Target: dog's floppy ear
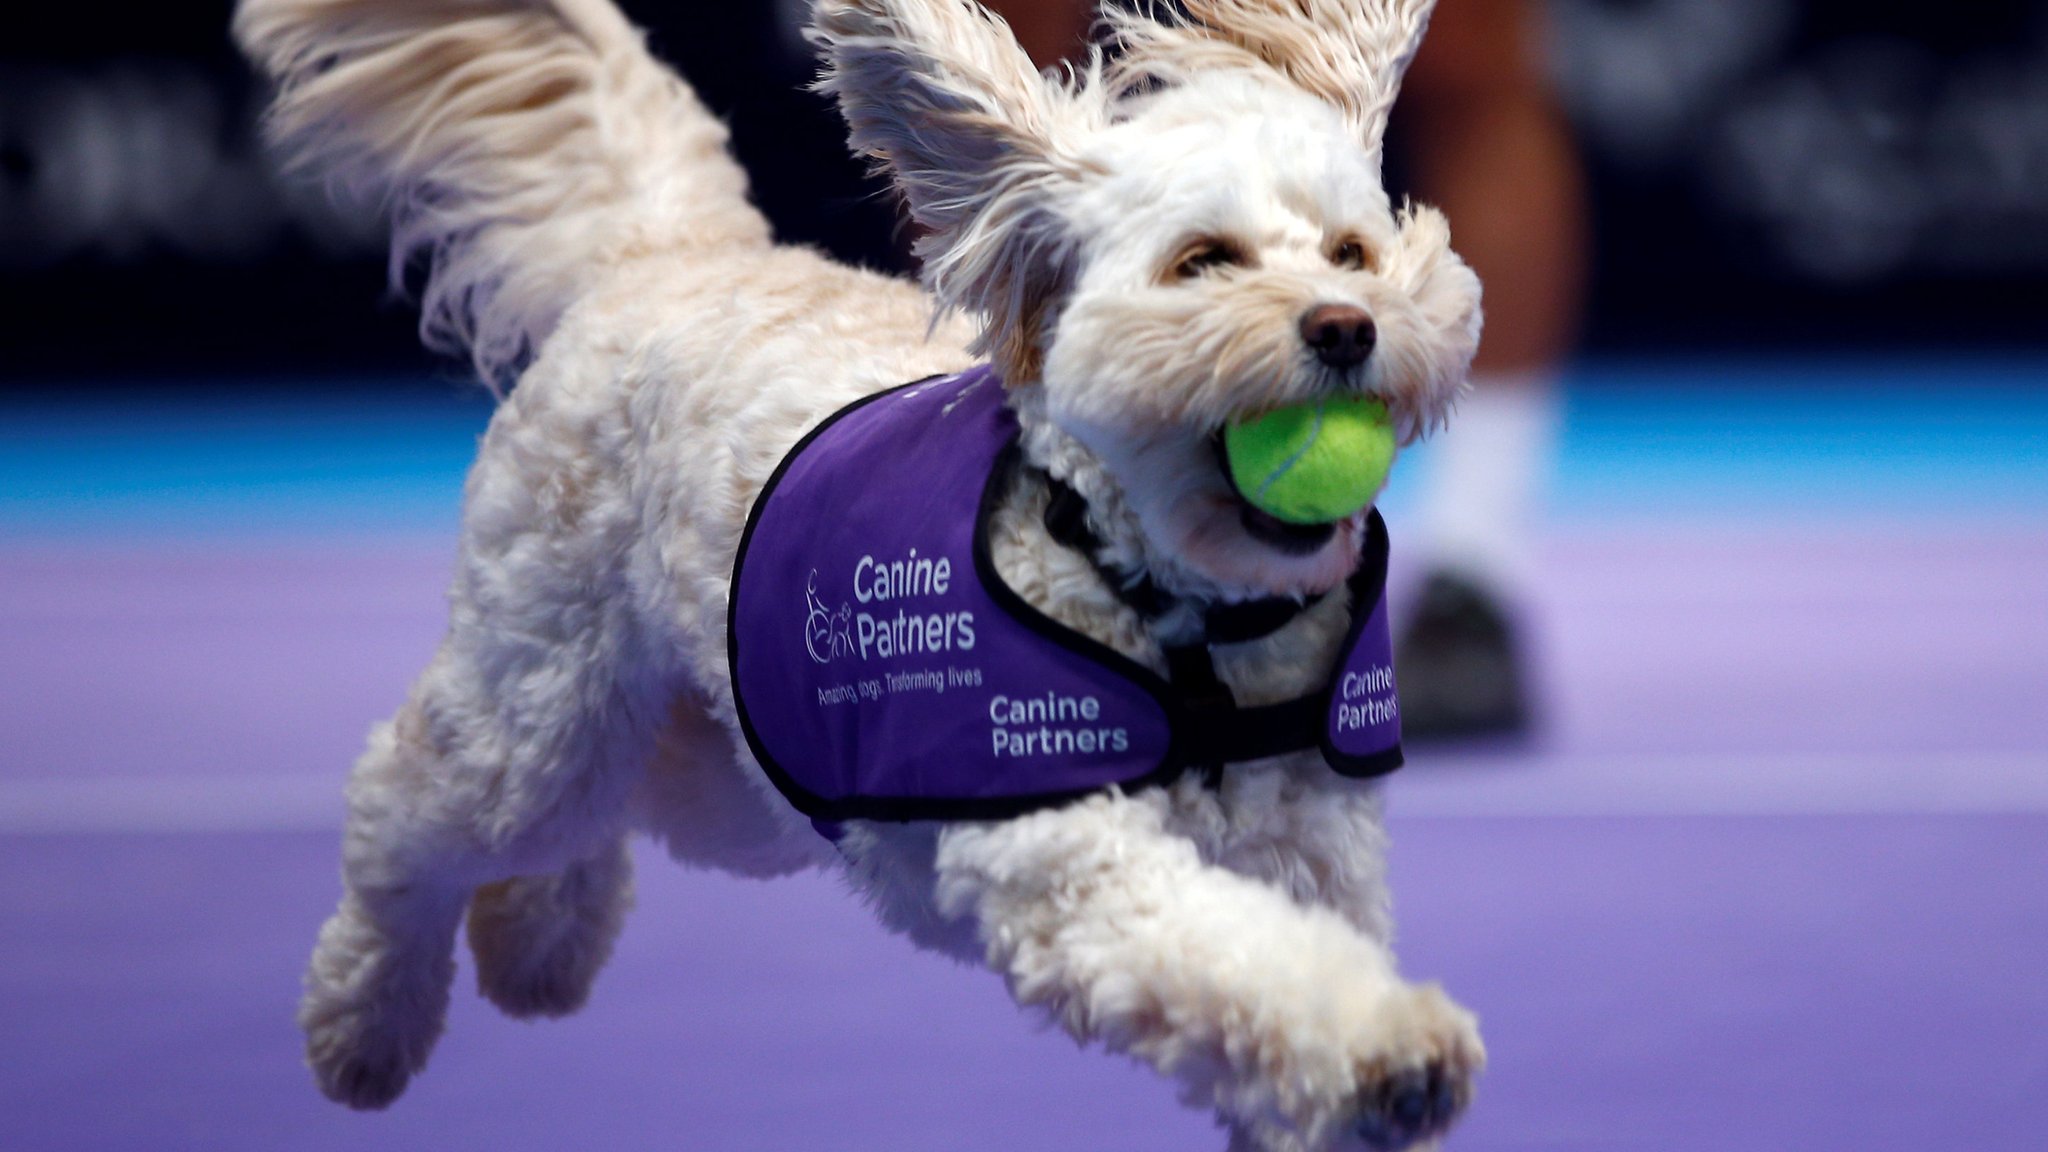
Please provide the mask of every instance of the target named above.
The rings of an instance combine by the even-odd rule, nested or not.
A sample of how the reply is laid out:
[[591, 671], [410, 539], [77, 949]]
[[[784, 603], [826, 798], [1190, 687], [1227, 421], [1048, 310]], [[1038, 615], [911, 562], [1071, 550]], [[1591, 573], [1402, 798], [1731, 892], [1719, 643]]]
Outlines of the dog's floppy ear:
[[1075, 172], [1061, 152], [1083, 113], [1069, 88], [1040, 74], [1001, 20], [970, 0], [818, 0], [811, 37], [824, 49], [826, 68], [818, 87], [836, 98], [849, 127], [852, 147], [886, 165], [903, 192], [921, 234], [914, 245], [927, 282], [944, 306], [982, 313], [988, 325], [975, 351], [992, 355], [1012, 383], [1036, 378], [1047, 308], [1064, 288], [1072, 248], [1057, 210], [1058, 194]]
[[1179, 16], [1118, 12], [1110, 14], [1135, 71], [1176, 71], [1257, 65], [1276, 71], [1298, 87], [1338, 108], [1357, 130], [1366, 149], [1377, 157], [1402, 79], [1423, 38], [1436, 0], [1179, 0]]

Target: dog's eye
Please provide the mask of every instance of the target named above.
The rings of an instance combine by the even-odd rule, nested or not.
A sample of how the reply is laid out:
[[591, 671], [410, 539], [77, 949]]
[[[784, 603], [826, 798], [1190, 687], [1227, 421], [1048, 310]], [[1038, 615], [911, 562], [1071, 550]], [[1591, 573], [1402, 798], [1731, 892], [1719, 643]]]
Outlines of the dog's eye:
[[1367, 270], [1371, 265], [1370, 255], [1365, 246], [1359, 241], [1352, 239], [1343, 241], [1332, 250], [1330, 256], [1331, 262], [1341, 268], [1352, 270]]
[[1242, 251], [1232, 244], [1216, 240], [1202, 240], [1189, 245], [1176, 258], [1169, 271], [1170, 278], [1177, 280], [1190, 279], [1220, 268], [1242, 266], [1246, 261]]

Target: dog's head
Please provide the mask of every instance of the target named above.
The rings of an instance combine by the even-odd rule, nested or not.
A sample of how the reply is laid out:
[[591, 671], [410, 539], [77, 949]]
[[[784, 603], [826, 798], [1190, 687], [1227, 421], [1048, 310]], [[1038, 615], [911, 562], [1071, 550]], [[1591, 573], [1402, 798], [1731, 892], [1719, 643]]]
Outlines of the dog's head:
[[1289, 529], [1245, 509], [1221, 469], [1214, 439], [1229, 420], [1343, 391], [1382, 397], [1405, 444], [1440, 424], [1463, 383], [1481, 328], [1479, 282], [1450, 248], [1447, 223], [1433, 208], [1393, 206], [1381, 183], [1381, 140], [1400, 79], [1421, 38], [1433, 0], [1183, 0], [1176, 15], [1110, 11], [1113, 51], [1060, 78], [1038, 73], [1002, 23], [970, 0], [819, 0], [815, 27], [829, 64], [823, 86], [840, 100], [855, 148], [888, 164], [919, 227], [925, 279], [944, 306], [979, 313], [985, 324], [979, 347], [1042, 416], [1099, 462], [1137, 526], [1147, 560], [1230, 595], [1326, 591], [1348, 576], [1358, 551], [1361, 515], [1322, 529]]

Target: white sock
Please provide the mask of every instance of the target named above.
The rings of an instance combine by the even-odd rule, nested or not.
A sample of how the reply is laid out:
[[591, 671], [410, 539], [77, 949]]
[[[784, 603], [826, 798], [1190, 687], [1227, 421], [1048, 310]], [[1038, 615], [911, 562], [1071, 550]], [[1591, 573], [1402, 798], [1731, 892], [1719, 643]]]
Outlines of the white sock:
[[1446, 432], [1433, 439], [1423, 480], [1417, 528], [1424, 566], [1430, 570], [1451, 570], [1513, 601], [1533, 577], [1535, 539], [1546, 498], [1561, 415], [1561, 395], [1554, 375], [1546, 371], [1476, 377], [1451, 417]]

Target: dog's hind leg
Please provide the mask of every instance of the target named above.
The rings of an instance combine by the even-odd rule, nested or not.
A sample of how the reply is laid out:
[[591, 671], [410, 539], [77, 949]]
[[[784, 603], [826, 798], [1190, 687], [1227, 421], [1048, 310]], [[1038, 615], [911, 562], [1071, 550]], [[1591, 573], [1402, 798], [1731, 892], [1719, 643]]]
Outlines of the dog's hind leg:
[[[456, 931], [472, 891], [517, 877], [563, 874], [562, 881], [489, 888], [480, 902], [480, 935], [507, 948], [483, 947], [486, 993], [537, 1011], [569, 1009], [600, 962], [624, 903], [623, 839], [671, 684], [639, 639], [628, 597], [617, 595], [603, 558], [617, 555], [607, 533], [563, 534], [563, 493], [596, 491], [550, 474], [516, 474], [505, 467], [515, 434], [494, 432], [471, 482], [494, 506], [471, 509], [449, 635], [392, 723], [378, 726], [349, 783], [341, 907], [322, 931], [310, 966], [300, 1013], [314, 1075], [327, 1095], [356, 1107], [381, 1107], [394, 1099], [426, 1061], [448, 1005]], [[515, 503], [499, 484], [521, 482], [548, 499], [530, 517], [505, 515]], [[538, 918], [549, 913], [569, 914], [572, 924], [551, 941]], [[589, 511], [574, 522], [594, 531], [605, 519]], [[510, 952], [515, 937], [538, 956]]]
[[631, 859], [624, 838], [556, 873], [515, 877], [481, 886], [471, 896], [467, 922], [469, 943], [476, 962], [479, 991], [507, 1014], [519, 1018], [564, 1016], [581, 1008], [601, 967], [607, 961], [631, 904]]
[[396, 1098], [411, 1075], [422, 1067], [441, 1030], [454, 971], [452, 937], [468, 895], [468, 884], [439, 861], [460, 851], [453, 843], [434, 845], [414, 838], [413, 795], [440, 774], [435, 756], [422, 740], [416, 707], [409, 703], [396, 720], [376, 727], [351, 779], [343, 858], [344, 894], [338, 909], [319, 931], [297, 1018], [307, 1037], [307, 1060], [323, 1093], [355, 1108], [381, 1108]]
[[[306, 1033], [308, 1061], [326, 1095], [357, 1108], [390, 1104], [424, 1063], [441, 1030], [454, 971], [455, 934], [473, 891], [482, 888], [477, 919], [481, 973], [485, 992], [508, 1009], [559, 1013], [573, 1008], [604, 957], [625, 906], [626, 797], [636, 782], [622, 733], [590, 730], [597, 718], [629, 709], [602, 709], [568, 718], [551, 731], [507, 731], [506, 703], [484, 683], [449, 673], [446, 647], [395, 720], [376, 729], [349, 785], [350, 812], [343, 853], [344, 897], [318, 937], [298, 1018]], [[544, 925], [543, 917], [568, 916], [567, 924]], [[546, 678], [548, 670], [528, 669], [526, 679]]]

